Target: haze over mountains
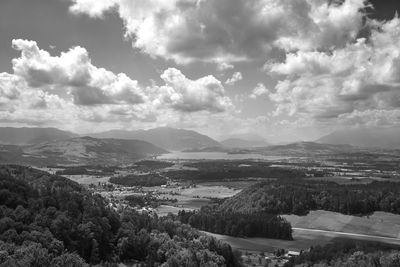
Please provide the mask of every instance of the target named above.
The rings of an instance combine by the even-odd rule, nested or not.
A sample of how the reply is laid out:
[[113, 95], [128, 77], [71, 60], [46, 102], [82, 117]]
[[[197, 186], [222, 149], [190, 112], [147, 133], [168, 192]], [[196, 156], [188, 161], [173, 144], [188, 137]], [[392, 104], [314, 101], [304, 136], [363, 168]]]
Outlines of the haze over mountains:
[[270, 144], [263, 140], [249, 140], [238, 138], [231, 138], [221, 141], [221, 144], [226, 147], [231, 148], [246, 148], [261, 147], [265, 147], [269, 145]]
[[[231, 136], [223, 141], [219, 142], [207, 136], [191, 130], [177, 129], [169, 127], [162, 127], [153, 129], [132, 131], [122, 130], [114, 130], [84, 135], [99, 139], [122, 139], [118, 142], [123, 142], [123, 140], [139, 140], [148, 142], [144, 144], [152, 145], [164, 151], [200, 151], [210, 149], [217, 151], [226, 151], [237, 148], [259, 148], [268, 147], [273, 150], [275, 146], [271, 146], [265, 139], [257, 136]], [[338, 145], [348, 145], [367, 148], [367, 147], [393, 149], [400, 148], [400, 128], [392, 128], [388, 129], [384, 128], [362, 128], [337, 131], [322, 137], [314, 142], [321, 144]], [[80, 136], [74, 133], [53, 128], [22, 128], [0, 127], [0, 144], [22, 146], [27, 147], [31, 147], [38, 144], [47, 143], [53, 147], [57, 144], [62, 144], [62, 141], [71, 140]], [[146, 153], [142, 153], [140, 148], [138, 154], [145, 154], [154, 148], [144, 149]], [[77, 138], [71, 143], [75, 144], [77, 140], [86, 140]], [[304, 145], [305, 143], [300, 142], [292, 144]], [[16, 147], [11, 150], [18, 150]], [[8, 146], [7, 150], [12, 148]], [[121, 151], [122, 154], [126, 153]]]
[[163, 148], [167, 150], [176, 151], [198, 148], [213, 147], [217, 147], [222, 146], [219, 142], [205, 135], [200, 134], [194, 131], [181, 129], [177, 129], [168, 127], [160, 127], [147, 130], [128, 131], [122, 130], [113, 130], [105, 132], [87, 135], [97, 138], [107, 138], [126, 139], [130, 140], [134, 139], [147, 141], [155, 145]]
[[21, 128], [5, 127], [0, 127], [0, 144], [17, 145], [25, 145], [36, 144], [44, 142], [69, 139], [70, 138], [77, 137], [78, 135], [70, 132], [64, 131], [54, 128], [29, 128], [25, 127]]
[[318, 139], [317, 142], [321, 143], [330, 144], [347, 144], [355, 146], [364, 147], [371, 147], [384, 148], [391, 149], [400, 148], [400, 128], [359, 128], [357, 129], [348, 129], [334, 132]]
[[21, 163], [40, 165], [65, 164], [108, 164], [106, 165], [130, 163], [135, 160], [155, 156], [166, 153], [167, 151], [152, 144], [144, 141], [138, 140], [106, 139], [98, 139], [90, 137], [76, 137], [70, 139], [45, 142], [33, 145], [23, 146], [4, 145], [0, 146], [0, 162]]

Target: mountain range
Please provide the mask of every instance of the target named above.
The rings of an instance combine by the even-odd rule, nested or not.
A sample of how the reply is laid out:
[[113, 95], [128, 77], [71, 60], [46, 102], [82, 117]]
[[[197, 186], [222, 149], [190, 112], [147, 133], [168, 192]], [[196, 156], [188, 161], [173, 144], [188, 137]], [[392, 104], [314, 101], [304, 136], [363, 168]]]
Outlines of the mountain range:
[[169, 127], [160, 127], [147, 130], [128, 131], [124, 130], [112, 130], [110, 131], [92, 134], [88, 134], [89, 136], [97, 138], [107, 138], [126, 139], [130, 140], [134, 139], [146, 141], [155, 145], [163, 148], [167, 150], [176, 151], [180, 151], [190, 149], [212, 147], [217, 147], [222, 146], [219, 142], [205, 135], [189, 130], [177, 129]]
[[68, 164], [92, 164], [105, 164], [109, 165], [118, 164], [128, 164], [135, 160], [159, 155], [169, 152], [165, 150], [145, 141], [137, 140], [105, 139], [98, 139], [90, 137], [75, 137], [75, 138], [45, 142], [37, 144], [24, 146], [4, 145], [0, 145], [0, 162], [5, 163], [17, 163], [39, 165]]
[[62, 140], [69, 139], [69, 138], [78, 137], [78, 135], [70, 132], [64, 131], [54, 128], [29, 128], [25, 127], [21, 128], [5, 127], [0, 127], [0, 143], [10, 145], [26, 145], [37, 144], [43, 142]]
[[344, 130], [336, 131], [320, 138], [316, 142], [320, 143], [329, 144], [348, 144], [353, 146], [364, 147], [371, 147], [391, 149], [396, 149], [400, 148], [400, 128], [366, 128], [348, 129]]
[[[260, 148], [270, 146], [264, 139], [257, 136], [239, 136], [227, 135], [228, 138], [219, 142], [207, 136], [191, 130], [177, 129], [169, 127], [160, 127], [147, 130], [137, 130], [133, 131], [121, 130], [112, 130], [104, 132], [88, 134], [84, 135], [99, 139], [141, 140], [152, 144], [161, 149], [171, 151], [207, 151], [211, 149], [217, 151], [227, 151], [237, 148]], [[368, 148], [369, 147], [377, 148], [396, 149], [400, 148], [400, 128], [379, 128], [363, 128], [342, 130], [333, 132], [318, 139], [314, 142], [322, 144], [341, 145], [347, 144], [352, 146]], [[53, 128], [22, 128], [0, 127], [0, 144], [9, 146], [5, 150], [9, 149], [15, 151], [19, 148], [10, 149], [14, 145], [21, 146], [30, 146], [48, 142], [54, 142], [73, 139], [74, 138], [83, 137], [78, 134]]]

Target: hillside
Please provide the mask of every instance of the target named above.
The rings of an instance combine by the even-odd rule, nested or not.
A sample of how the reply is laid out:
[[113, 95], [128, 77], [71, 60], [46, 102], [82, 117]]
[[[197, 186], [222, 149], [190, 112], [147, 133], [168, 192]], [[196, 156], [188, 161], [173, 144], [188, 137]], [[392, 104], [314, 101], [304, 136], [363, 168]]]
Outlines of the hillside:
[[363, 147], [367, 147], [394, 148], [400, 148], [400, 128], [361, 128], [357, 129], [352, 129], [337, 131], [322, 137], [315, 142], [321, 143], [330, 144], [347, 144], [355, 146]]
[[120, 262], [130, 262], [137, 266], [199, 266], [199, 261], [204, 266], [241, 266], [240, 255], [233, 252], [230, 246], [205, 235], [187, 225], [182, 224], [173, 218], [159, 218], [127, 208], [116, 210], [119, 204], [87, 190], [69, 179], [30, 168], [13, 165], [14, 166], [0, 166], [0, 209], [1, 213], [0, 226], [0, 266], [120, 266]]
[[247, 148], [260, 147], [264, 147], [268, 146], [268, 143], [266, 141], [262, 140], [249, 140], [238, 138], [230, 138], [222, 141], [220, 143], [226, 147], [231, 148]]
[[[66, 140], [58, 141], [46, 142], [34, 145], [22, 147], [17, 162], [27, 163], [40, 165], [59, 164], [106, 164], [129, 163], [135, 160], [161, 154], [168, 152], [167, 151], [152, 144], [139, 140], [98, 139], [87, 137], [79, 137]], [[5, 154], [2, 158], [7, 158]], [[14, 147], [12, 151], [16, 150]], [[4, 150], [2, 154], [6, 153]]]
[[323, 153], [334, 153], [341, 152], [339, 153], [355, 151], [357, 149], [350, 145], [342, 144], [324, 144], [313, 142], [298, 142], [296, 143], [292, 143], [284, 145], [277, 145], [268, 147], [268, 150], [277, 152], [288, 153], [292, 152], [293, 153], [297, 152], [298, 153], [305, 153], [303, 154], [311, 153], [315, 154], [316, 153], [320, 154]]
[[331, 155], [337, 154], [350, 153], [357, 153], [368, 152], [368, 150], [356, 147], [349, 145], [340, 145], [324, 144], [313, 142], [298, 142], [282, 145], [275, 145], [264, 147], [260, 147], [248, 148], [248, 151], [255, 153], [259, 153], [265, 155], [285, 156], [294, 157], [311, 157]]
[[400, 188], [400, 184], [395, 182], [391, 183], [374, 182], [367, 184], [341, 185], [329, 182], [315, 181], [307, 181], [303, 179], [289, 179], [281, 178], [276, 181], [263, 182], [249, 187], [232, 197], [225, 200], [221, 206], [221, 211], [231, 211], [248, 213], [257, 212], [263, 212], [275, 214], [289, 214], [304, 215], [313, 210], [324, 210], [336, 212], [349, 215], [367, 215], [377, 211], [382, 211], [396, 214], [400, 214], [400, 200], [399, 196]]
[[77, 137], [77, 135], [73, 133], [65, 131], [60, 130], [55, 128], [29, 128], [25, 127], [21, 128], [5, 127], [0, 127], [0, 144], [13, 145], [26, 145], [37, 144], [43, 142], [45, 142], [68, 139], [73, 137]]
[[163, 148], [167, 150], [178, 151], [197, 148], [212, 147], [217, 147], [221, 146], [221, 144], [209, 137], [190, 130], [178, 129], [167, 127], [162, 127], [146, 130], [129, 131], [121, 130], [113, 130], [105, 132], [92, 134], [88, 134], [89, 136], [97, 138], [110, 138], [125, 139], [130, 140], [134, 139], [146, 141]]

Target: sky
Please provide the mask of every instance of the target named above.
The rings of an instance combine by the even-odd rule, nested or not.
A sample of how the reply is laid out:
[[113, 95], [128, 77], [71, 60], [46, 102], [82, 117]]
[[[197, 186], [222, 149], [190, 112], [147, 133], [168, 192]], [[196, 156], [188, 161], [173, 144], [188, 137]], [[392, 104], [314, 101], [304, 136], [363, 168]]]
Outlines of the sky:
[[351, 127], [398, 127], [400, 123], [400, 21], [396, 12], [400, 10], [400, 0], [329, 0], [78, 0], [1, 0], [0, 5], [0, 126], [54, 127], [79, 133], [97, 132], [114, 129], [134, 130], [165, 126], [195, 130], [217, 139], [246, 134], [258, 135], [272, 142], [314, 140], [330, 132]]

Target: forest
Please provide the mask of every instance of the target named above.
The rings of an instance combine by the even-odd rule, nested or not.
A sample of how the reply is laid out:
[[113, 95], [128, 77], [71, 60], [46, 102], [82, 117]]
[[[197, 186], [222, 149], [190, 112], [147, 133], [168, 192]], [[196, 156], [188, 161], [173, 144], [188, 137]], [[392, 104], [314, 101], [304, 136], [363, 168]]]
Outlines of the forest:
[[210, 206], [205, 206], [199, 211], [180, 211], [178, 215], [179, 220], [184, 223], [189, 224], [193, 227], [205, 231], [220, 234], [238, 237], [259, 237], [292, 240], [292, 232], [291, 225], [284, 219], [276, 215], [261, 213], [254, 213], [244, 216], [240, 213], [226, 212], [221, 212]]
[[197, 182], [214, 181], [228, 180], [237, 179], [241, 179], [250, 177], [263, 178], [285, 178], [294, 179], [298, 178], [305, 177], [305, 173], [301, 171], [286, 169], [282, 168], [266, 167], [244, 167], [224, 168], [218, 169], [212, 166], [209, 168], [206, 167], [198, 170], [192, 170], [170, 171], [165, 172], [164, 174], [171, 179], [176, 180], [185, 180]]
[[131, 186], [158, 186], [166, 184], [167, 182], [166, 178], [156, 173], [149, 173], [151, 174], [136, 175], [132, 174], [124, 176], [120, 176], [112, 177], [109, 180], [110, 183], [126, 186], [130, 187]]
[[269, 181], [257, 184], [247, 188], [238, 194], [224, 201], [220, 207], [220, 211], [231, 211], [243, 213], [247, 213], [262, 212], [274, 214], [288, 214], [305, 215], [312, 210], [323, 210], [337, 212], [350, 215], [366, 215], [378, 211], [383, 211], [398, 214], [400, 214], [400, 183], [386, 182], [375, 182], [368, 184], [363, 184], [341, 185], [331, 182], [313, 181], [287, 179], [280, 179], [276, 181]]
[[50, 174], [30, 168], [18, 166], [1, 166], [0, 174], [0, 266], [90, 266], [116, 266], [120, 262], [135, 262], [144, 266], [159, 266], [164, 263], [168, 266], [241, 266], [240, 254], [232, 249], [228, 244], [217, 241], [213, 238], [202, 234], [188, 225], [169, 217], [160, 218], [146, 214], [140, 214], [130, 209], [116, 211], [114, 206], [99, 195], [91, 193], [76, 183], [65, 178]]

